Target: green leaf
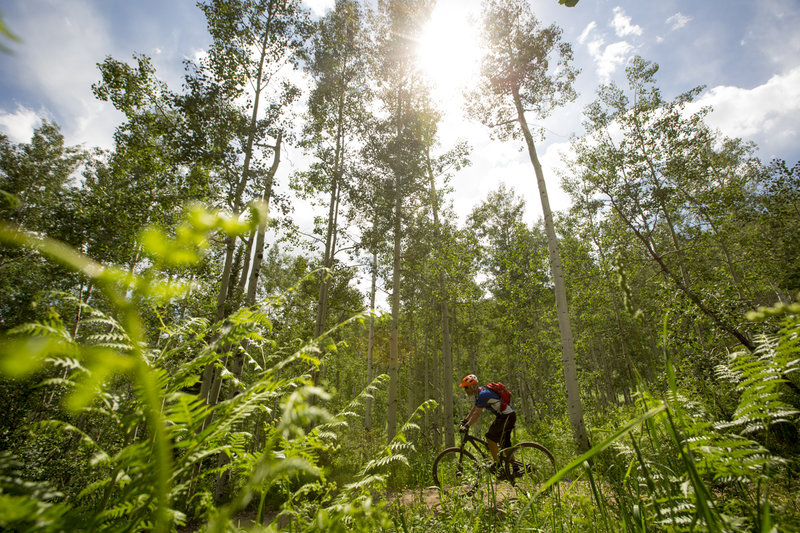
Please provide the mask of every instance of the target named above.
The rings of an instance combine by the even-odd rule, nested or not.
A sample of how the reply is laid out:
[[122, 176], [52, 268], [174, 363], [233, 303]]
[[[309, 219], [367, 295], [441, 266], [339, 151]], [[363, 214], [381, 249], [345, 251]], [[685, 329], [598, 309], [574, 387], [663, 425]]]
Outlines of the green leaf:
[[8, 205], [6, 206], [10, 209], [14, 209], [18, 207], [21, 203], [18, 197], [3, 190], [0, 190], [0, 198], [3, 198]]
[[[3, 20], [0, 16], [0, 36], [14, 42], [20, 42], [21, 40], [18, 36], [14, 34], [8, 29]], [[11, 49], [7, 47], [4, 43], [0, 42], [0, 51], [7, 53], [11, 53]]]
[[0, 494], [0, 526], [11, 528], [13, 525], [18, 525], [22, 522], [35, 521], [37, 518], [37, 502], [26, 496], [13, 496], [4, 494]]
[[40, 369], [47, 359], [54, 356], [73, 355], [77, 353], [76, 347], [72, 344], [61, 339], [37, 336], [18, 339], [14, 338], [0, 340], [0, 373], [8, 377], [18, 379], [26, 377]]
[[122, 355], [115, 351], [107, 349], [91, 349], [82, 349], [82, 353], [87, 359], [86, 367], [88, 371], [86, 377], [78, 383], [66, 400], [66, 408], [76, 412], [88, 406], [101, 390], [104, 383], [113, 374], [126, 372], [132, 369], [135, 364], [134, 357]]

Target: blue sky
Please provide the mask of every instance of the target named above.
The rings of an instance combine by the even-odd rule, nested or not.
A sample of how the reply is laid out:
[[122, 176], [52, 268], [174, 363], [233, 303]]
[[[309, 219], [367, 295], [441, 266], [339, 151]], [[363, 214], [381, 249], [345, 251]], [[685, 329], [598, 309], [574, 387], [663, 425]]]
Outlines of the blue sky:
[[[576, 84], [581, 97], [540, 123], [550, 131], [539, 147], [554, 208], [565, 208], [569, 201], [559, 190], [557, 174], [561, 154], [568, 150], [570, 136], [581, 134], [580, 115], [602, 81], [621, 80], [625, 64], [635, 54], [661, 64], [657, 79], [667, 98], [698, 85], [707, 85], [699, 101], [716, 109], [708, 121], [728, 135], [741, 137], [758, 143], [763, 160], [778, 156], [794, 164], [800, 157], [800, 5], [796, 0], [616, 0], [581, 0], [575, 9], [558, 5], [557, 0], [531, 0], [537, 16], [546, 24], [554, 22], [564, 29], [564, 39], [572, 43], [576, 64], [582, 71]], [[161, 80], [178, 89], [183, 71], [181, 60], [201, 54], [209, 41], [203, 16], [193, 0], [5, 0], [0, 6], [6, 25], [23, 40], [12, 45], [13, 55], [0, 54], [0, 130], [16, 142], [27, 141], [40, 116], [60, 123], [68, 143], [111, 148], [113, 131], [122, 118], [109, 104], [94, 100], [89, 86], [99, 78], [96, 64], [108, 55], [127, 60], [136, 52], [152, 56]], [[538, 197], [530, 163], [518, 144], [491, 141], [483, 127], [465, 119], [456, 94], [444, 95], [442, 105], [446, 112], [441, 130], [444, 147], [466, 136], [473, 144], [473, 165], [454, 178], [454, 206], [461, 218], [503, 180], [527, 199], [529, 220], [538, 218]], [[440, 0], [443, 9], [476, 12], [478, 0]], [[285, 185], [289, 173], [304, 167], [305, 158], [292, 151], [281, 171]], [[308, 4], [317, 16], [333, 4], [332, 0], [309, 0]], [[298, 218], [311, 220], [311, 207], [298, 201]]]

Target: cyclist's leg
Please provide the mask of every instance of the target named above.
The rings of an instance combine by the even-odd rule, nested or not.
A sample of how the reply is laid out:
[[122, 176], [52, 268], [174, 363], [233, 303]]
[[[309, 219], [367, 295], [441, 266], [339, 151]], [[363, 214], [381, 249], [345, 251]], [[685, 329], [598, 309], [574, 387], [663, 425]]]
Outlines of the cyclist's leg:
[[499, 445], [502, 441], [504, 422], [504, 416], [497, 416], [489, 428], [485, 435], [488, 447], [495, 463], [498, 463], [499, 459], [498, 454], [500, 446]]
[[512, 445], [511, 436], [515, 427], [516, 419], [516, 413], [513, 412], [505, 417], [506, 419], [503, 424], [500, 443], [501, 448], [509, 450], [503, 453], [505, 457], [509, 462], [514, 460], [513, 453], [510, 449]]
[[497, 464], [499, 459], [499, 444], [487, 436], [487, 443], [488, 447], [493, 459], [494, 463]]

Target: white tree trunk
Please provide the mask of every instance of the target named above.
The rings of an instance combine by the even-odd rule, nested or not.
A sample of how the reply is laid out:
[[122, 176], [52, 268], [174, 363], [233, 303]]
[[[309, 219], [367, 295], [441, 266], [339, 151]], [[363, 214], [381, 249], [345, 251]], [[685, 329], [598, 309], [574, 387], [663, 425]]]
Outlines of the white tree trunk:
[[591, 446], [585, 426], [578, 382], [573, 338], [570, 321], [565, 283], [561, 264], [558, 240], [556, 235], [545, 182], [532, 137], [524, 115], [524, 111], [518, 93], [514, 91], [514, 99], [518, 115], [518, 120], [522, 129], [537, 181], [541, 201], [551, 269], [555, 289], [556, 307], [562, 346], [562, 361], [564, 373], [569, 416], [576, 444], [580, 452], [588, 451]]

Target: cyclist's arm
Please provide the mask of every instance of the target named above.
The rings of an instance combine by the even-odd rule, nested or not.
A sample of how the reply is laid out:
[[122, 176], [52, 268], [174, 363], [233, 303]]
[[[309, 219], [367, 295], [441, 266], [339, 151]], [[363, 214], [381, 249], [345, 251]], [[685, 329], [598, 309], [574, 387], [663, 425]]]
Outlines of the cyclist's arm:
[[466, 426], [470, 426], [474, 425], [477, 421], [483, 409], [483, 408], [477, 406], [473, 406], [466, 418]]

